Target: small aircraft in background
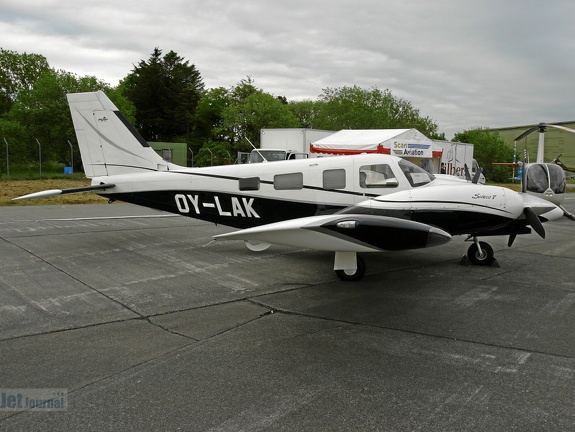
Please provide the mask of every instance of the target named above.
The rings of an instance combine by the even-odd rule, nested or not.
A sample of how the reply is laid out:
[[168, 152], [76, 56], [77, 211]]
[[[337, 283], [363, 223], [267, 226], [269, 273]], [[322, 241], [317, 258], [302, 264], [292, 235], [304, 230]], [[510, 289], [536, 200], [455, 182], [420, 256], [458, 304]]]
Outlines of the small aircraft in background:
[[215, 236], [216, 240], [243, 239], [250, 250], [261, 251], [274, 244], [335, 252], [334, 269], [341, 280], [359, 280], [365, 273], [365, 263], [357, 253], [406, 250], [446, 244], [455, 235], [466, 235], [473, 241], [466, 255], [473, 264], [488, 265], [493, 261], [493, 250], [489, 243], [477, 240], [482, 236], [507, 235], [510, 247], [518, 234], [529, 234], [532, 228], [543, 238], [545, 233], [542, 223], [560, 217], [563, 213], [551, 202], [505, 188], [464, 182], [459, 179], [438, 178], [406, 160], [395, 156], [375, 154], [282, 161], [271, 163], [189, 168], [178, 166], [162, 159], [133, 128], [104, 93], [100, 92], [68, 94], [68, 99], [86, 176], [92, 179], [91, 186], [38, 192], [14, 199], [27, 199], [90, 191], [105, 197], [238, 228], [239, 231]]
[[564, 126], [545, 123], [541, 123], [536, 126], [530, 128], [514, 139], [515, 149], [518, 142], [535, 132], [539, 132], [538, 143], [537, 158], [535, 163], [528, 163], [526, 148], [524, 147], [522, 167], [522, 192], [528, 193], [550, 201], [557, 205], [561, 205], [565, 198], [566, 188], [566, 178], [564, 169], [560, 164], [556, 162], [558, 158], [550, 163], [544, 163], [544, 154], [545, 134], [548, 127], [556, 128], [571, 133], [575, 133], [575, 130]]

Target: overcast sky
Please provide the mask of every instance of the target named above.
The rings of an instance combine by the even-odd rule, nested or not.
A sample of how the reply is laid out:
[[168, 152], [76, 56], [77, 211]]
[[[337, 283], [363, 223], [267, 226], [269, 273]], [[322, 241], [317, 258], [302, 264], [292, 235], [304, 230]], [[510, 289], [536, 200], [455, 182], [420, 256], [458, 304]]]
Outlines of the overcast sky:
[[44, 55], [52, 67], [81, 75], [93, 75], [113, 85], [126, 76], [139, 61], [148, 59], [156, 46], [166, 53], [172, 50], [196, 66], [207, 88], [233, 86], [248, 75], [266, 92], [290, 99], [316, 99], [325, 87], [358, 86], [365, 88], [390, 89], [393, 95], [407, 99], [425, 116], [432, 118], [449, 139], [456, 132], [476, 127], [498, 127], [575, 120], [575, 24], [575, 2], [571, 0], [295, 0], [162, 0], [100, 0], [89, 2], [74, 0], [0, 0], [0, 45], [3, 49]]

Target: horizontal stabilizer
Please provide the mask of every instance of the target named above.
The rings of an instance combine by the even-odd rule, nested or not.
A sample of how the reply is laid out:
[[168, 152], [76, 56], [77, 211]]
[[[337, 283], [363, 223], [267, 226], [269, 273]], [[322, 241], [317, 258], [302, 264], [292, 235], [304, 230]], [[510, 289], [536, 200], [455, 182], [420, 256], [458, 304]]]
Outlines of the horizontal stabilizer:
[[115, 187], [115, 184], [104, 184], [98, 185], [72, 188], [47, 190], [33, 193], [11, 199], [14, 201], [33, 199], [46, 198], [61, 195], [73, 194], [77, 193], [88, 192], [107, 189]]

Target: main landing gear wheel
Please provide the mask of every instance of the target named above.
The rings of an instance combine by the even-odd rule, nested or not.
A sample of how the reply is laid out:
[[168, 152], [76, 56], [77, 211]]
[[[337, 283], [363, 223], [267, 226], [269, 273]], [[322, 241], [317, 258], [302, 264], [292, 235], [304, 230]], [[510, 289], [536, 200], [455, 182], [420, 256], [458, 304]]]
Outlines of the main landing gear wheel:
[[335, 270], [335, 272], [340, 279], [344, 281], [355, 281], [359, 280], [364, 276], [366, 268], [364, 260], [358, 255], [357, 258], [357, 268], [355, 271], [351, 270]]
[[488, 243], [484, 242], [473, 242], [468, 249], [467, 253], [467, 257], [472, 264], [485, 266], [489, 265], [493, 262], [494, 258], [494, 252], [492, 247]]

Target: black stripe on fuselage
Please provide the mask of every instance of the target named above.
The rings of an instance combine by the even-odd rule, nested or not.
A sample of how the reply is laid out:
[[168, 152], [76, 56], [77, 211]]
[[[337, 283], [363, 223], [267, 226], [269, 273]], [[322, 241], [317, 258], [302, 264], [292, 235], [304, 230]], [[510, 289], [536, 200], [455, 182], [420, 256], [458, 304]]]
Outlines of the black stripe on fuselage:
[[152, 191], [128, 193], [114, 193], [102, 195], [113, 200], [118, 200], [151, 208], [237, 228], [248, 228], [281, 221], [310, 216], [332, 214], [342, 210], [345, 206], [326, 205], [314, 203], [290, 201], [244, 195], [219, 192], [197, 191]]

